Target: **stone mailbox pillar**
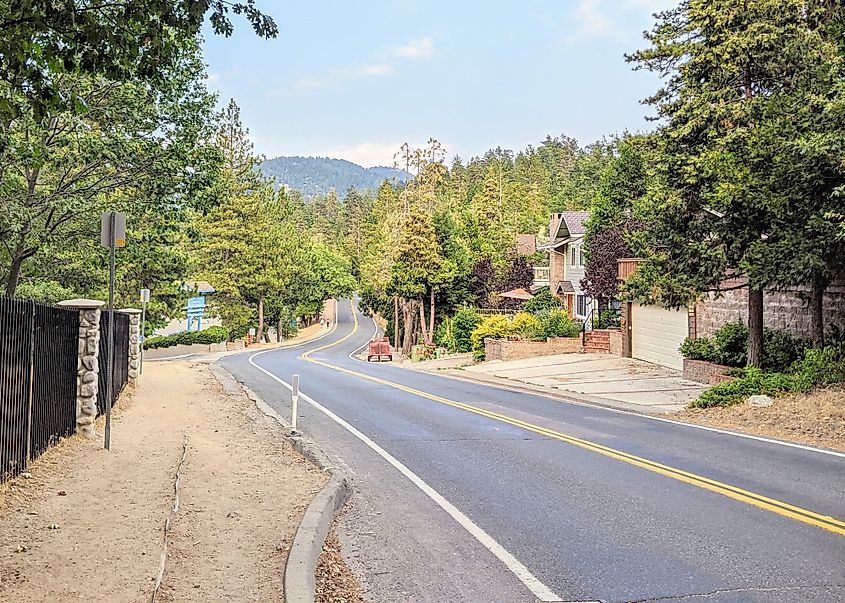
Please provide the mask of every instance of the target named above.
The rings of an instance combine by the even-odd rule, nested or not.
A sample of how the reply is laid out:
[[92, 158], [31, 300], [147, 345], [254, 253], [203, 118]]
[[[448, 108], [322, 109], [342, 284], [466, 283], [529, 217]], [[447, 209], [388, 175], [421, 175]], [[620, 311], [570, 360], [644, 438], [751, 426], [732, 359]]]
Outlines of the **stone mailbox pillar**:
[[128, 370], [129, 383], [134, 386], [137, 385], [137, 381], [139, 374], [141, 349], [140, 334], [140, 323], [142, 310], [133, 308], [125, 308], [117, 311], [129, 315], [129, 323]]
[[95, 437], [94, 424], [97, 414], [99, 362], [100, 320], [101, 309], [105, 302], [87, 299], [73, 299], [60, 302], [56, 305], [78, 309], [80, 316], [79, 329], [76, 415], [77, 433], [90, 438]]

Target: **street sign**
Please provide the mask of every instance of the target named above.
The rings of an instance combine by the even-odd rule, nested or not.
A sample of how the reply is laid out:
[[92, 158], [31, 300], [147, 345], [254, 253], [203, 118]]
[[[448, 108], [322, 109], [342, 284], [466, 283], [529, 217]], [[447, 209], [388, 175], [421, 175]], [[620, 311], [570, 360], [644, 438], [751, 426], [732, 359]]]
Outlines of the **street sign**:
[[121, 248], [125, 246], [126, 232], [126, 214], [119, 212], [106, 212], [101, 215], [101, 245], [106, 248], [116, 247]]
[[140, 302], [143, 303], [149, 303], [150, 299], [150, 290], [146, 288], [142, 288], [140, 292]]
[[114, 394], [113, 389], [114, 357], [114, 307], [116, 256], [116, 248], [121, 248], [125, 246], [126, 218], [125, 214], [120, 212], [106, 212], [101, 215], [101, 245], [110, 250], [109, 267], [110, 276], [109, 283], [107, 349], [106, 380], [106, 411], [104, 439], [104, 449], [110, 450], [111, 428], [111, 413]]

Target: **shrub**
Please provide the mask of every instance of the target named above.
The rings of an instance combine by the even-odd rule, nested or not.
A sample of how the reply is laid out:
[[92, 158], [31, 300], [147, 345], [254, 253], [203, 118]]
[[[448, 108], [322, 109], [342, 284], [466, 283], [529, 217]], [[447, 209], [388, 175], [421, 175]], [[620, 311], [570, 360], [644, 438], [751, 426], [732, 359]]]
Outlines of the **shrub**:
[[551, 337], [574, 337], [579, 335], [582, 329], [581, 323], [569, 317], [566, 311], [560, 310], [552, 310], [544, 313], [538, 316], [539, 324], [539, 338], [544, 339]]
[[452, 318], [452, 330], [457, 352], [470, 352], [473, 348], [471, 338], [471, 334], [480, 324], [482, 320], [481, 316], [473, 309], [468, 307], [462, 307], [457, 310]]
[[523, 307], [524, 311], [534, 314], [538, 314], [547, 311], [561, 308], [560, 300], [552, 295], [547, 287], [540, 291], [531, 299], [526, 301]]
[[764, 334], [763, 359], [762, 366], [765, 371], [785, 371], [795, 362], [803, 356], [806, 345], [804, 341], [792, 337], [788, 332], [775, 329], [765, 329]]
[[533, 315], [526, 312], [520, 312], [513, 317], [510, 322], [510, 333], [518, 335], [527, 338], [535, 338], [540, 330], [540, 321]]
[[713, 341], [709, 338], [693, 338], [687, 337], [684, 341], [680, 348], [681, 355], [688, 359], [715, 362], [718, 357], [717, 351]]
[[621, 316], [619, 312], [610, 308], [606, 308], [599, 312], [598, 321], [598, 325], [594, 328], [608, 329], [621, 327]]
[[476, 360], [483, 360], [485, 356], [484, 343], [484, 338], [501, 338], [511, 334], [511, 330], [510, 323], [506, 317], [502, 315], [495, 315], [484, 318], [481, 322], [471, 333], [471, 342], [473, 355]]
[[185, 331], [165, 336], [160, 336], [148, 338], [144, 340], [144, 349], [154, 349], [171, 347], [177, 345], [208, 344], [223, 342], [229, 339], [229, 330], [221, 326], [213, 326], [201, 331], [189, 332]]
[[453, 324], [453, 319], [447, 316], [435, 329], [434, 341], [436, 346], [443, 347], [451, 351], [457, 350], [457, 342], [454, 335]]
[[763, 394], [773, 396], [810, 391], [813, 387], [828, 385], [845, 381], [845, 357], [839, 355], [837, 347], [832, 346], [821, 349], [806, 349], [803, 359], [794, 363], [787, 372], [765, 372], [756, 368], [735, 369], [730, 373], [738, 379], [714, 386], [703, 392], [699, 398], [691, 402], [690, 406], [697, 407], [729, 406], [743, 402], [748, 396]]
[[732, 323], [727, 323], [714, 333], [715, 347], [717, 352], [716, 357], [716, 361], [721, 364], [729, 366], [740, 367], [746, 365], [748, 338], [748, 328], [740, 321]]

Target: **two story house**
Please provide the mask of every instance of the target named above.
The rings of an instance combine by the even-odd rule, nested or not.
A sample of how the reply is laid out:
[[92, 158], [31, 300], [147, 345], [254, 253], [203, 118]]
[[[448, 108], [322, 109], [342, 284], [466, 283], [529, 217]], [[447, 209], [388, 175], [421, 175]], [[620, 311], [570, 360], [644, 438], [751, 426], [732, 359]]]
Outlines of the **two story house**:
[[591, 307], [591, 299], [580, 289], [580, 282], [584, 274], [584, 263], [583, 241], [585, 233], [585, 224], [590, 215], [588, 211], [567, 211], [552, 214], [549, 231], [549, 242], [540, 248], [549, 252], [549, 289], [551, 293], [562, 300], [565, 307], [571, 316], [582, 319], [587, 317]]

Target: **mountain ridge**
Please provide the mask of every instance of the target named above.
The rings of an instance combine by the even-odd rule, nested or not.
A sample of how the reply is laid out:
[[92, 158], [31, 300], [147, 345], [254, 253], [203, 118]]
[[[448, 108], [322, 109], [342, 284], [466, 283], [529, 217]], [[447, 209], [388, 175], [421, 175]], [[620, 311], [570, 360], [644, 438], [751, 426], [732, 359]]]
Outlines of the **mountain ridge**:
[[303, 156], [280, 156], [263, 161], [259, 167], [263, 174], [274, 179], [277, 187], [285, 186], [298, 191], [307, 197], [327, 194], [333, 188], [341, 198], [351, 186], [359, 190], [376, 190], [385, 179], [403, 181], [411, 180], [412, 176], [403, 170], [385, 166], [364, 167], [348, 160], [325, 157]]

